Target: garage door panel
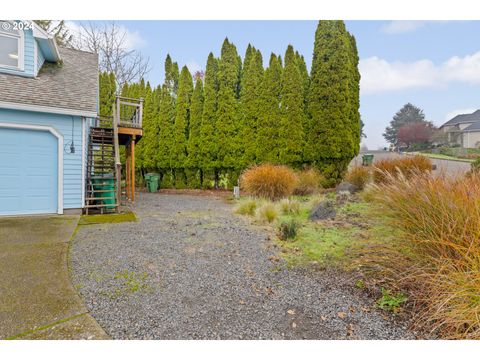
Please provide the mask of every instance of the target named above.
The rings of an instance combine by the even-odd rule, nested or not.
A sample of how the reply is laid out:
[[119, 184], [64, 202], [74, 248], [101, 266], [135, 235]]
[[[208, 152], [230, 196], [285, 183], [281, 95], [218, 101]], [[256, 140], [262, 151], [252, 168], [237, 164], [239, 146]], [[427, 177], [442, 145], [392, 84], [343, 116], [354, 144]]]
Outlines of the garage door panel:
[[39, 213], [57, 213], [58, 179], [57, 171], [58, 161], [57, 139], [50, 132], [33, 130], [20, 129], [0, 128], [0, 137], [2, 145], [0, 147], [0, 215], [7, 215]]

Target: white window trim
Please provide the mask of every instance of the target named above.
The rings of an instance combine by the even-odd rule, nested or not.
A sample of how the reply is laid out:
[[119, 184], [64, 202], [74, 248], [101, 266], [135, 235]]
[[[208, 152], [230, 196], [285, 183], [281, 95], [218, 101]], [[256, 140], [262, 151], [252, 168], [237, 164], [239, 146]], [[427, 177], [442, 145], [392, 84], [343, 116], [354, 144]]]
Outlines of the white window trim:
[[24, 36], [24, 31], [20, 30], [19, 31], [19, 35], [17, 36], [10, 33], [4, 32], [0, 30], [0, 36], [8, 37], [16, 39], [18, 39], [18, 66], [13, 66], [2, 64], [0, 62], [0, 68], [3, 68], [11, 70], [24, 71], [25, 64], [24, 63], [24, 49], [25, 45]]
[[8, 123], [0, 123], [0, 128], [24, 129], [28, 130], [43, 131], [48, 131], [57, 138], [58, 144], [58, 161], [57, 172], [58, 170], [57, 179], [58, 183], [57, 187], [58, 192], [57, 197], [58, 202], [57, 205], [57, 214], [63, 214], [63, 157], [64, 139], [62, 134], [58, 132], [55, 128], [51, 126], [35, 125], [26, 124]]

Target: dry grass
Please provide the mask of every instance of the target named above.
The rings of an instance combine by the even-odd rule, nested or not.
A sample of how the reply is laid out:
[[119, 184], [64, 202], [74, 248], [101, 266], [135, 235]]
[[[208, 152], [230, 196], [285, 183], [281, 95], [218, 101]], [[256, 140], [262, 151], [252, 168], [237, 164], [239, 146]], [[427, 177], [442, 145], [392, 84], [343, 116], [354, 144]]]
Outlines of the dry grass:
[[258, 197], [261, 197], [269, 199], [273, 201], [290, 196], [298, 183], [298, 179], [293, 170], [286, 166], [280, 165], [264, 164], [249, 168], [241, 175], [240, 184], [246, 192]]
[[301, 205], [298, 201], [294, 200], [287, 199], [283, 199], [280, 203], [280, 207], [283, 214], [286, 215], [294, 215], [299, 214], [301, 206], [299, 205]]
[[398, 287], [408, 289], [417, 317], [417, 323], [439, 332], [446, 338], [461, 338], [480, 339], [480, 176], [453, 179], [442, 176], [413, 175], [409, 178], [385, 173], [386, 180], [384, 184], [372, 186], [369, 190], [369, 196], [394, 227], [400, 230], [402, 234], [401, 245], [403, 249], [401, 254], [394, 251], [381, 254], [383, 265], [395, 270], [402, 269], [401, 276], [396, 279]]
[[294, 194], [302, 196], [307, 195], [315, 194], [321, 189], [321, 185], [325, 180], [325, 179], [318, 170], [312, 168], [304, 170], [297, 172], [298, 182], [294, 190]]
[[349, 182], [357, 187], [358, 189], [363, 190], [368, 183], [370, 182], [371, 178], [370, 168], [369, 167], [361, 166], [357, 166], [350, 168], [347, 173], [345, 179]]
[[397, 177], [401, 173], [404, 177], [409, 178], [418, 173], [429, 173], [432, 169], [432, 163], [430, 159], [424, 156], [416, 155], [418, 156], [406, 156], [401, 158], [380, 160], [374, 163], [373, 179], [376, 184], [384, 183], [392, 176]]
[[255, 212], [258, 206], [257, 200], [255, 199], [249, 198], [241, 201], [235, 209], [236, 213], [243, 215], [247, 215], [251, 216], [255, 215]]
[[277, 209], [273, 203], [266, 203], [258, 209], [257, 214], [257, 218], [262, 222], [271, 223], [276, 220], [278, 216], [278, 212]]

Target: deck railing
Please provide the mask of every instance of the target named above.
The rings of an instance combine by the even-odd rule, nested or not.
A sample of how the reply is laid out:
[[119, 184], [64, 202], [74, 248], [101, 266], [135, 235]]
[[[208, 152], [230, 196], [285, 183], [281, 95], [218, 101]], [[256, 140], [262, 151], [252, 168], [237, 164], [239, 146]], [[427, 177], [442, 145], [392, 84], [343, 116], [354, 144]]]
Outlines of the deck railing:
[[117, 96], [115, 105], [116, 109], [116, 117], [117, 125], [120, 126], [125, 127], [142, 128], [142, 120], [143, 102], [143, 98], [139, 98], [139, 99]]

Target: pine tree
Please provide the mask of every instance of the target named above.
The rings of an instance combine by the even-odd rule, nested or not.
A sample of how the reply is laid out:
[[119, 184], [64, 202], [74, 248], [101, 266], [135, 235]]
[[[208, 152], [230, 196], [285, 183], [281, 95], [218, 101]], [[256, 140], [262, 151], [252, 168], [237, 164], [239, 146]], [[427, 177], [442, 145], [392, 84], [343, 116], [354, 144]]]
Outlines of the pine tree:
[[218, 86], [218, 61], [211, 52], [208, 57], [205, 74], [204, 99], [204, 104], [201, 127], [200, 129], [201, 149], [201, 167], [204, 173], [210, 172], [214, 172], [215, 181], [217, 186], [218, 178], [218, 171], [216, 163], [217, 157], [217, 148], [218, 148], [216, 132], [216, 116], [217, 108]]
[[187, 151], [188, 149], [188, 169], [196, 175], [198, 172], [198, 182], [190, 182], [196, 187], [200, 187], [203, 183], [203, 173], [201, 170], [201, 147], [203, 146], [201, 142], [201, 128], [203, 109], [204, 96], [203, 89], [203, 83], [201, 78], [196, 78], [195, 87], [192, 98], [190, 109], [190, 115], [189, 134]]
[[304, 85], [301, 73], [295, 57], [293, 47], [289, 44], [285, 56], [285, 65], [282, 80], [281, 107], [281, 117], [279, 127], [278, 148], [279, 146], [279, 160], [281, 163], [296, 167], [300, 166], [302, 158], [304, 136], [303, 132], [304, 116], [304, 96], [303, 87]]
[[306, 158], [316, 165], [332, 183], [340, 180], [346, 170], [349, 163], [356, 153], [355, 134], [359, 127], [352, 127], [352, 104], [355, 96], [352, 92], [352, 84], [353, 78], [352, 73], [353, 65], [350, 36], [346, 30], [343, 21], [320, 21], [316, 30], [308, 99], [308, 111], [310, 118], [308, 133], [308, 141], [306, 149]]
[[190, 113], [190, 105], [193, 89], [193, 85], [191, 73], [185, 65], [181, 71], [177, 95], [176, 103], [175, 120], [173, 128], [173, 145], [171, 150], [171, 154], [173, 161], [172, 167], [176, 170], [176, 179], [178, 187], [184, 187], [187, 183], [184, 170], [187, 165], [187, 138]]
[[397, 135], [398, 129], [407, 124], [418, 122], [425, 122], [425, 116], [423, 110], [416, 106], [410, 103], [407, 103], [395, 114], [393, 118], [390, 122], [390, 126], [387, 127], [383, 136], [389, 143], [393, 145], [397, 145]]
[[279, 163], [279, 127], [281, 116], [280, 106], [282, 87], [281, 79], [282, 77], [282, 66], [279, 58], [275, 54], [271, 54], [269, 65], [265, 72], [260, 89], [256, 147], [256, 157], [258, 162], [264, 162]]
[[255, 162], [256, 158], [256, 137], [258, 117], [260, 110], [259, 98], [261, 85], [264, 71], [262, 57], [260, 51], [249, 45], [246, 52], [243, 68], [243, 72], [241, 81], [240, 102], [240, 119], [241, 131], [238, 133], [242, 136], [240, 144], [243, 155], [241, 163], [243, 168]]
[[218, 102], [216, 114], [216, 130], [218, 135], [217, 140], [218, 147], [217, 154], [217, 167], [227, 172], [235, 169], [239, 169], [240, 165], [238, 161], [239, 150], [238, 141], [239, 140], [237, 128], [238, 124], [238, 103], [237, 96], [239, 85], [239, 65], [236, 47], [225, 38], [221, 51], [221, 57], [219, 61], [218, 72], [219, 91], [218, 92]]

